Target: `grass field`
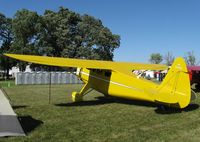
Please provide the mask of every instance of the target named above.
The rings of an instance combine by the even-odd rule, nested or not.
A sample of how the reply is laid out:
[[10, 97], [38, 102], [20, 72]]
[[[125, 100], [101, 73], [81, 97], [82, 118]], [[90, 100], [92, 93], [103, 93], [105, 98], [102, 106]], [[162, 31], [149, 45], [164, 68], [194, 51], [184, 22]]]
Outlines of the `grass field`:
[[12, 137], [0, 138], [0, 142], [69, 142], [80, 142], [78, 141], [93, 142], [136, 142], [140, 141], [155, 142], [170, 141], [174, 142], [181, 141], [200, 141], [200, 111], [199, 106], [200, 102], [200, 98], [198, 98], [188, 107], [182, 111], [169, 110], [165, 111], [158, 109], [157, 105], [145, 102], [131, 101], [114, 98], [106, 98], [100, 93], [93, 91], [84, 98], [85, 101], [80, 103], [71, 103], [71, 92], [80, 90], [82, 85], [53, 85], [51, 93], [51, 103], [49, 104], [49, 85], [24, 85], [16, 86], [12, 83], [11, 87], [4, 86], [4, 89], [7, 93], [10, 99], [15, 112], [17, 113], [20, 121], [27, 135], [24, 137]]

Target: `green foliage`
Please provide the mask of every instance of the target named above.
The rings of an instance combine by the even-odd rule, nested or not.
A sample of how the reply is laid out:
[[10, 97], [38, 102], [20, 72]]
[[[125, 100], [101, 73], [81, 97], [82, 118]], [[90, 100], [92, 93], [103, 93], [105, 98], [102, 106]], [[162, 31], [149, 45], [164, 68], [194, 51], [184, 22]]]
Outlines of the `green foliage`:
[[173, 62], [175, 58], [172, 54], [173, 53], [168, 52], [167, 53], [164, 58], [165, 62], [165, 64], [169, 66], [172, 65]]
[[[40, 22], [39, 30], [38, 43], [38, 49], [42, 55], [45, 54], [49, 56], [60, 56], [64, 53], [61, 53], [68, 48], [71, 53], [70, 55], [73, 54], [76, 49], [76, 43], [77, 45], [75, 38], [78, 33], [76, 26], [79, 20], [80, 20], [79, 15], [74, 13], [74, 12], [69, 11], [68, 9], [60, 8], [59, 12], [55, 12], [48, 10], [45, 11], [44, 16], [41, 17]], [[67, 56], [70, 57], [72, 56]]]
[[[38, 23], [39, 17], [37, 13], [24, 9], [17, 11], [15, 15], [12, 23], [12, 27], [15, 40], [14, 41], [12, 47], [12, 51], [13, 53], [26, 54], [36, 54], [37, 52], [37, 51], [34, 46], [36, 42], [37, 30]], [[26, 67], [27, 63], [21, 62], [19, 62], [19, 66], [21, 71], [25, 70], [25, 65]]]
[[13, 40], [12, 25], [12, 20], [10, 18], [6, 18], [3, 14], [0, 14], [0, 41], [1, 45], [0, 52], [0, 69], [5, 71], [6, 77], [9, 78], [9, 69], [11, 69], [16, 63], [15, 61], [4, 56], [2, 55], [5, 53], [7, 53], [11, 51], [11, 48]]
[[161, 54], [159, 53], [152, 53], [150, 56], [150, 57], [149, 61], [154, 64], [158, 64], [162, 62], [163, 58]]
[[191, 66], [198, 65], [196, 58], [196, 56], [195, 56], [193, 51], [191, 52], [187, 52], [187, 55], [184, 57], [187, 64], [188, 65], [193, 65]]
[[5, 15], [4, 16], [1, 12], [0, 14], [0, 40], [2, 40], [5, 36], [6, 32], [5, 34], [6, 30], [6, 25], [7, 21]]
[[118, 48], [120, 44], [120, 37], [111, 33], [109, 29], [103, 26], [101, 21], [91, 16], [85, 15], [82, 16], [67, 9], [61, 7], [59, 11], [55, 12], [48, 10], [46, 10], [44, 14], [41, 18], [39, 30], [38, 43], [38, 50], [42, 55], [45, 54], [51, 56], [58, 56], [74, 58], [100, 59], [103, 60], [113, 60], [113, 55], [114, 49]]
[[[13, 22], [7, 30], [12, 33], [12, 42], [9, 42], [9, 47], [11, 49], [6, 51], [8, 52], [23, 54], [28, 54], [43, 55], [63, 57], [78, 58], [94, 59], [105, 60], [112, 60], [114, 50], [120, 46], [120, 36], [113, 34], [108, 28], [104, 26], [100, 20], [88, 15], [79, 15], [79, 14], [62, 7], [60, 7], [59, 11], [55, 12], [50, 10], [46, 10], [43, 15], [38, 15], [36, 12], [30, 11], [26, 9], [18, 10], [12, 20], [9, 20]], [[0, 34], [2, 38], [7, 29], [4, 25], [6, 17], [2, 14], [0, 14]], [[26, 63], [22, 62], [18, 62], [21, 71], [25, 70]], [[39, 65], [32, 65], [32, 67], [36, 67]]]
[[[102, 22], [99, 20], [97, 20], [93, 17], [87, 15], [83, 15], [82, 17], [82, 21], [79, 24], [79, 28], [81, 35], [79, 36], [83, 38], [82, 39], [81, 46], [86, 48], [91, 51], [90, 52], [91, 54], [87, 58], [92, 58], [104, 60], [112, 60], [113, 58], [113, 53], [116, 48], [119, 47], [120, 43], [120, 38], [118, 35], [112, 34], [110, 30], [102, 25]], [[94, 48], [91, 48], [92, 47]]]

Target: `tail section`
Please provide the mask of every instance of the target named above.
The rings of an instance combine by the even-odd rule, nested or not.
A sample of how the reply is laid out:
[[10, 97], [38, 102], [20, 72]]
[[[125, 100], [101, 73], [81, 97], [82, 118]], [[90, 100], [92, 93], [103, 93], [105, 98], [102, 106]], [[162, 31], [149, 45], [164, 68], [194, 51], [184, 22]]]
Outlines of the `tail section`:
[[167, 104], [172, 105], [176, 107], [182, 108], [186, 107], [190, 103], [191, 95], [191, 90], [189, 76], [187, 68], [185, 62], [183, 58], [179, 57], [180, 58], [176, 58], [176, 59], [168, 72], [165, 78], [161, 84], [158, 88], [158, 93], [156, 97], [156, 101]]

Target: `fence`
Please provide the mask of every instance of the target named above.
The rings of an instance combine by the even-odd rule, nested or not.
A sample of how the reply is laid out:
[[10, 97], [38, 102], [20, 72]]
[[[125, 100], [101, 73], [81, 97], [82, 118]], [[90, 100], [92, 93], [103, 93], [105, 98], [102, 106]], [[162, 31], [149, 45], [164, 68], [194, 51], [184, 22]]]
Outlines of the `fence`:
[[[49, 84], [51, 81], [51, 84], [78, 84], [82, 83], [82, 82], [78, 77], [71, 73], [63, 72], [30, 72], [32, 73], [26, 72], [20, 72], [16, 74], [15, 83], [16, 85], [27, 84]], [[51, 76], [51, 80], [50, 78]]]

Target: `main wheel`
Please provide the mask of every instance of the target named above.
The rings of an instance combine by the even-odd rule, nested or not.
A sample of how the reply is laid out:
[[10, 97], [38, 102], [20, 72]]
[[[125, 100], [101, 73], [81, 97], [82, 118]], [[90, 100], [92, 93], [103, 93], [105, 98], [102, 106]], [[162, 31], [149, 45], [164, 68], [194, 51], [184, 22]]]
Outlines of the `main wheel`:
[[80, 93], [76, 92], [72, 92], [72, 101], [75, 102], [79, 102], [83, 100], [82, 94], [81, 96]]

